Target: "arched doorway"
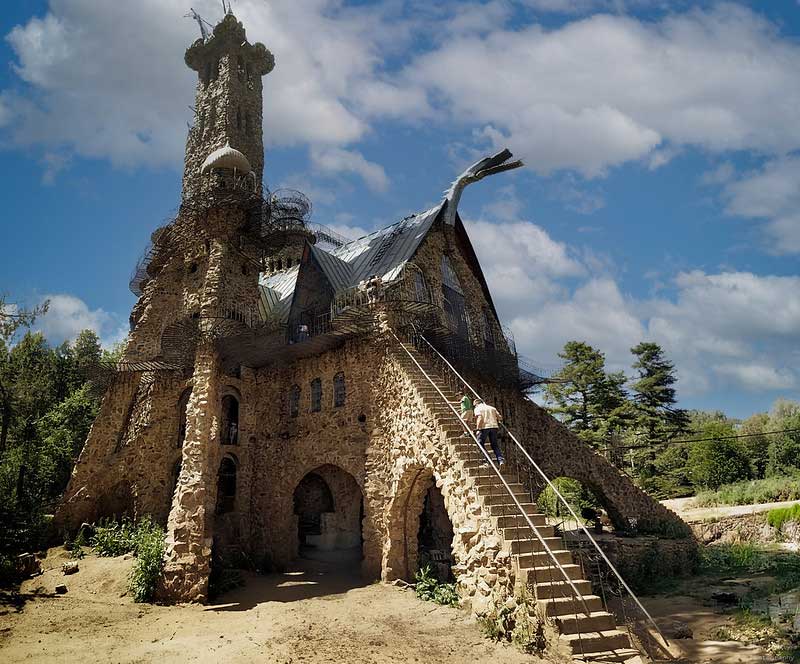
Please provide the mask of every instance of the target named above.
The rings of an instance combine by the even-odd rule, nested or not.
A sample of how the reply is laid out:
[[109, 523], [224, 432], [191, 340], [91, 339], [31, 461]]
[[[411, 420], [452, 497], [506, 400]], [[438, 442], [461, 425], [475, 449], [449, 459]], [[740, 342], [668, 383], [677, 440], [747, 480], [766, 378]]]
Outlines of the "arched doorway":
[[383, 577], [388, 581], [401, 578], [411, 582], [420, 567], [428, 565], [441, 581], [452, 581], [452, 567], [455, 562], [452, 550], [454, 528], [447, 511], [444, 496], [436, 485], [432, 469], [421, 467], [414, 467], [406, 470], [398, 484], [398, 488], [390, 507], [388, 523], [389, 546], [384, 556]]
[[294, 510], [297, 520], [298, 553], [300, 557], [335, 562], [357, 562], [361, 560], [362, 552], [361, 524], [363, 516], [363, 498], [361, 490], [353, 476], [336, 466], [327, 464], [315, 469], [305, 475], [298, 484], [293, 495]]
[[452, 553], [452, 545], [454, 534], [453, 526], [447, 513], [442, 493], [432, 481], [424, 497], [422, 510], [419, 515], [419, 528], [417, 538], [417, 552], [418, 568], [429, 567], [434, 576], [440, 581], [449, 583], [454, 581], [452, 570], [454, 559]]

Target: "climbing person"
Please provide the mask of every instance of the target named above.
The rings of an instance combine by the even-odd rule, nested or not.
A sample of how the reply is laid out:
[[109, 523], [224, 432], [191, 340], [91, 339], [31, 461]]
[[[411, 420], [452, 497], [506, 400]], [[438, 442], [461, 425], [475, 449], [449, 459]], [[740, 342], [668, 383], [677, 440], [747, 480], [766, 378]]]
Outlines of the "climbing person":
[[485, 448], [485, 443], [487, 438], [490, 444], [498, 465], [502, 467], [505, 461], [499, 446], [497, 436], [500, 422], [502, 421], [502, 417], [495, 407], [485, 403], [481, 398], [475, 398], [474, 412], [477, 437], [479, 444]]
[[[474, 420], [473, 402], [469, 395], [465, 393], [462, 397], [459, 404], [460, 405], [461, 417], [469, 429], [472, 429]], [[470, 438], [471, 434], [467, 431], [462, 435], [465, 437]]]

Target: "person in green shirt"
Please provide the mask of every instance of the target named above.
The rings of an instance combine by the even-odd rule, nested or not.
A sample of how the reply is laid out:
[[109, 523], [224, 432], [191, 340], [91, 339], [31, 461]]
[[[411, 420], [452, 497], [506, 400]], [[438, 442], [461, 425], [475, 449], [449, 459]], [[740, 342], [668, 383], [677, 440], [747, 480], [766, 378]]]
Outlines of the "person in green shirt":
[[[468, 396], [470, 395], [464, 394], [460, 402], [461, 416], [471, 430], [473, 428], [474, 418], [473, 400]], [[470, 432], [464, 432], [463, 437], [471, 437]]]

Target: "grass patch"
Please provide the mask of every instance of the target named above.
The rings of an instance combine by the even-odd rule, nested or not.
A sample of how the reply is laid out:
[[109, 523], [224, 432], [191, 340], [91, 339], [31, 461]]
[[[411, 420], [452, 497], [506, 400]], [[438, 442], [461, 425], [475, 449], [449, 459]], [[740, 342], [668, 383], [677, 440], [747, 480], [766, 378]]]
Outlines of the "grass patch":
[[772, 576], [775, 580], [767, 592], [781, 592], [800, 587], [800, 557], [796, 553], [774, 550], [749, 543], [721, 545], [706, 546], [701, 552], [701, 569], [703, 573], [722, 576], [736, 574], [763, 575]]
[[789, 476], [773, 477], [757, 480], [739, 482], [722, 486], [715, 491], [701, 492], [696, 496], [696, 504], [701, 507], [706, 507], [728, 505], [744, 505], [796, 500], [800, 500], [800, 473]]
[[95, 552], [100, 556], [111, 557], [132, 553], [137, 557], [129, 578], [129, 589], [136, 602], [149, 602], [153, 599], [158, 581], [162, 573], [165, 548], [164, 530], [148, 516], [137, 522], [127, 519], [119, 521], [105, 521], [96, 527], [90, 542]]
[[460, 599], [455, 589], [455, 584], [440, 582], [433, 573], [430, 566], [427, 565], [418, 570], [415, 576], [415, 593], [418, 598], [427, 601], [432, 601], [435, 603], [446, 606], [458, 606]]
[[778, 530], [780, 530], [784, 524], [791, 522], [800, 522], [800, 503], [787, 507], [770, 510], [767, 516], [767, 523]]

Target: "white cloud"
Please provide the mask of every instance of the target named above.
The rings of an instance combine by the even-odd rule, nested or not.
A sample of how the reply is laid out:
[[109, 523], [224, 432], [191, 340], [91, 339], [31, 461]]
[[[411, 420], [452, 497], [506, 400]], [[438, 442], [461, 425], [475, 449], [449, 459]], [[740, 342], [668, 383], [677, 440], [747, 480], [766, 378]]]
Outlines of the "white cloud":
[[669, 154], [664, 147], [696, 146], [714, 152], [744, 149], [776, 154], [800, 147], [800, 129], [794, 109], [800, 107], [800, 45], [779, 36], [774, 25], [746, 8], [724, 3], [707, 11], [695, 10], [680, 14], [670, 13], [655, 21], [638, 20], [628, 16], [595, 15], [548, 31], [535, 24], [518, 30], [498, 29], [481, 38], [448, 39], [437, 49], [412, 61], [405, 73], [409, 80], [428, 89], [440, 112], [466, 124], [486, 126], [498, 142], [507, 142], [534, 168], [543, 173], [562, 168], [578, 169], [588, 176], [602, 175], [609, 166], [648, 157], [655, 166]]
[[329, 176], [339, 176], [349, 173], [358, 174], [370, 188], [376, 191], [385, 191], [390, 184], [382, 165], [366, 160], [362, 154], [357, 151], [347, 150], [339, 148], [327, 147], [325, 148], [313, 148], [311, 152], [312, 164], [317, 171]]
[[728, 181], [723, 191], [723, 196], [727, 202], [726, 213], [736, 216], [766, 220], [764, 229], [769, 239], [771, 249], [778, 254], [800, 253], [800, 156], [788, 156], [768, 161], [760, 170], [748, 173], [736, 180]]
[[731, 379], [737, 384], [750, 391], [776, 390], [794, 388], [797, 384], [797, 377], [790, 369], [778, 369], [774, 367], [755, 363], [746, 364], [731, 364], [714, 366], [714, 370], [719, 374]]
[[43, 333], [50, 343], [59, 344], [64, 341], [73, 341], [83, 329], [90, 329], [96, 332], [101, 339], [102, 344], [107, 347], [125, 338], [127, 331], [114, 315], [101, 309], [92, 309], [81, 299], [71, 294], [52, 294], [43, 296], [42, 301], [49, 300], [49, 307], [47, 313], [36, 320], [35, 328]]
[[[181, 0], [144, 0], [128, 3], [99, 3], [94, 0], [51, 0], [48, 13], [13, 29], [6, 38], [17, 56], [16, 73], [29, 86], [24, 96], [0, 91], [0, 127], [5, 123], [9, 139], [19, 145], [39, 145], [52, 152], [54, 147], [88, 157], [107, 159], [118, 166], [179, 166], [182, 162], [186, 122], [190, 120], [195, 74], [183, 64], [183, 51], [197, 36], [197, 25], [183, 17], [189, 6]], [[403, 21], [387, 21], [378, 10], [350, 11], [335, 0], [278, 0], [269, 3], [241, 0], [235, 7], [237, 17], [245, 23], [250, 41], [264, 41], [276, 56], [276, 69], [265, 78], [264, 128], [267, 145], [343, 146], [359, 140], [369, 129], [368, 121], [349, 108], [350, 99], [362, 98], [362, 104], [383, 112], [376, 98], [387, 93], [387, 87], [376, 90], [375, 68], [382, 64], [378, 52], [384, 43], [403, 43]], [[217, 0], [196, 0], [193, 6], [211, 21], [222, 17]], [[360, 164], [357, 171], [368, 176], [373, 186], [380, 186], [380, 174], [368, 164]], [[414, 103], [424, 104], [424, 94], [418, 94]]]

